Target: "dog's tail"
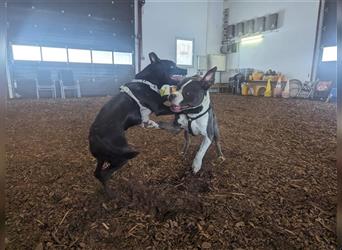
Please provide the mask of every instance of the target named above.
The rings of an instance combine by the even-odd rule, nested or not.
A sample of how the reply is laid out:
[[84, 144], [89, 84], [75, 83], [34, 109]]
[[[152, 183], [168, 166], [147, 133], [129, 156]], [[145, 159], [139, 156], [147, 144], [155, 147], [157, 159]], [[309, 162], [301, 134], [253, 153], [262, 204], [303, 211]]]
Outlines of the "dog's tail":
[[89, 138], [89, 147], [90, 151], [94, 157], [103, 159], [104, 160], [111, 161], [116, 158], [121, 157], [119, 158], [131, 159], [135, 157], [139, 154], [139, 152], [133, 149], [129, 148], [129, 147], [126, 142], [122, 146], [117, 146], [105, 139], [100, 138], [98, 135], [90, 135]]

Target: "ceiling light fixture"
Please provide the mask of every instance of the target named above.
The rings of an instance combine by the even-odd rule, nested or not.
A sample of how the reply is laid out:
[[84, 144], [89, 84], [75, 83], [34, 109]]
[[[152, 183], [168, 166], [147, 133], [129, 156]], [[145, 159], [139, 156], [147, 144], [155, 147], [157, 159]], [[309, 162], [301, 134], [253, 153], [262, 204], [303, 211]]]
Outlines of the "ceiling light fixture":
[[263, 40], [263, 36], [261, 35], [255, 35], [257, 36], [246, 37], [241, 39], [241, 43], [244, 44], [258, 43], [262, 41]]

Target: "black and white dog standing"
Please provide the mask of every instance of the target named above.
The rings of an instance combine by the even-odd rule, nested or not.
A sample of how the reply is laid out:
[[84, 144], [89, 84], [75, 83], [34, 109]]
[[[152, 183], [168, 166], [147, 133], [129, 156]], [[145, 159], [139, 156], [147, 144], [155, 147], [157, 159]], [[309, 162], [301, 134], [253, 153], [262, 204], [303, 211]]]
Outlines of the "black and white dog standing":
[[176, 65], [173, 61], [159, 59], [156, 54], [152, 52], [149, 56], [151, 63], [143, 70], [135, 76], [135, 79], [121, 87], [121, 91], [104, 105], [96, 117], [90, 128], [89, 137], [89, 145], [90, 151], [97, 161], [97, 165], [94, 174], [97, 179], [102, 182], [107, 192], [107, 180], [111, 177], [112, 173], [121, 167], [129, 160], [136, 156], [140, 153], [129, 147], [125, 135], [125, 131], [130, 127], [141, 124], [158, 128], [157, 124], [149, 119], [149, 114], [154, 113], [157, 115], [167, 115], [174, 114], [169, 107], [163, 104], [164, 100], [159, 93], [160, 88], [165, 84], [175, 85], [180, 82], [175, 79], [177, 75], [186, 75], [187, 70], [176, 67]]
[[[203, 140], [197, 153], [193, 161], [192, 166], [193, 172], [196, 173], [201, 169], [203, 158], [209, 147], [213, 142], [215, 143], [217, 152], [219, 157], [222, 161], [226, 159], [223, 156], [219, 140], [219, 130], [217, 122], [210, 99], [208, 88], [209, 89], [212, 83], [213, 85], [215, 73], [218, 68], [214, 67], [206, 73], [203, 78], [196, 76], [190, 78], [186, 78], [178, 85], [177, 90], [170, 95], [169, 99], [171, 103], [171, 110], [180, 114], [176, 115], [176, 120], [184, 130], [185, 143], [182, 152], [185, 156], [189, 147], [190, 139], [189, 134], [194, 135], [203, 135]], [[162, 128], [162, 123], [160, 123]]]

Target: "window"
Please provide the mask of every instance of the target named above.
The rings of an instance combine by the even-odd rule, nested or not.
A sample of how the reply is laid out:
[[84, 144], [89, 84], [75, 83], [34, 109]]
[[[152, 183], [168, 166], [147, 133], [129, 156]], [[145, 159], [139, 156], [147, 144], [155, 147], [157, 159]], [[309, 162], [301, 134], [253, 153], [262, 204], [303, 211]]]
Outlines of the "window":
[[335, 61], [337, 61], [337, 46], [332, 46], [330, 47], [324, 47], [323, 49], [322, 62]]
[[176, 61], [177, 65], [188, 66], [193, 66], [193, 40], [176, 39]]
[[128, 65], [132, 65], [132, 53], [122, 52], [114, 52], [114, 64], [121, 64]]
[[56, 62], [66, 62], [68, 61], [67, 56], [67, 50], [64, 48], [43, 47], [42, 47], [42, 59], [43, 61]]
[[113, 64], [113, 59], [112, 52], [110, 51], [94, 51], [93, 49], [92, 54], [92, 61], [93, 63], [106, 64]]
[[91, 52], [90, 50], [76, 49], [68, 49], [69, 61], [69, 62], [74, 63], [91, 63]]
[[41, 61], [41, 56], [40, 47], [38, 46], [17, 45], [16, 45], [12, 45], [12, 49], [13, 57], [14, 60], [18, 60], [37, 61]]

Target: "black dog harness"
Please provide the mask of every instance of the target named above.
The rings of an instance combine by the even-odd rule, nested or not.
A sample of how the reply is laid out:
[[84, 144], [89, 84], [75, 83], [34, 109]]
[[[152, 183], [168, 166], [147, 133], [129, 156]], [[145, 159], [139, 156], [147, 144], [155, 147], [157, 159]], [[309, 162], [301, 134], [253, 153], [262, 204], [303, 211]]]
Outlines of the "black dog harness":
[[195, 117], [191, 117], [187, 114], [185, 114], [188, 120], [188, 131], [189, 131], [191, 135], [195, 136], [195, 135], [192, 130], [191, 125], [192, 121], [196, 120], [203, 116], [207, 113], [208, 113], [211, 108], [211, 105], [209, 105], [208, 109], [203, 113]]

